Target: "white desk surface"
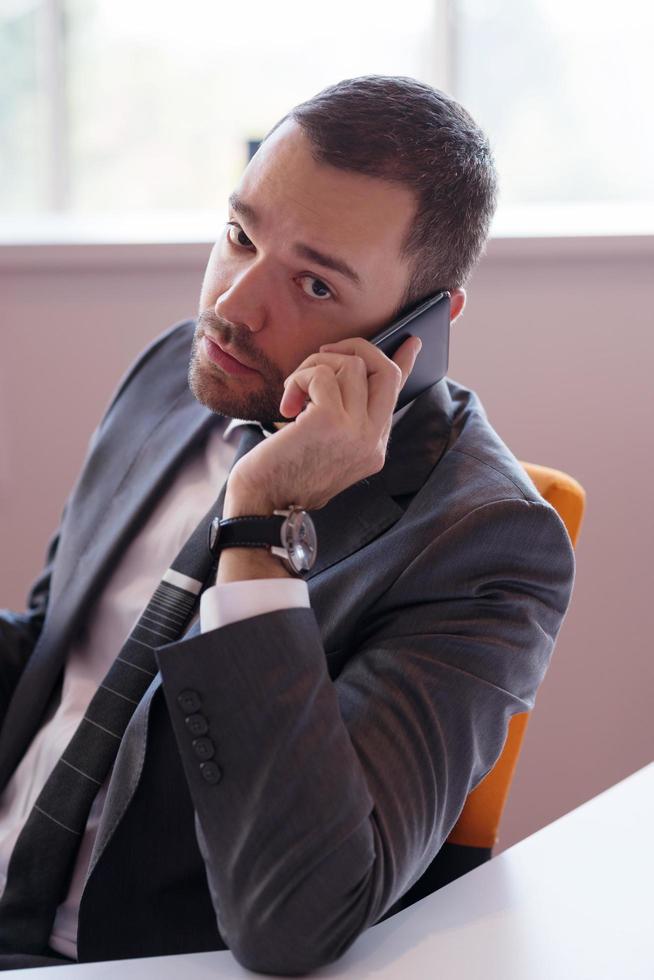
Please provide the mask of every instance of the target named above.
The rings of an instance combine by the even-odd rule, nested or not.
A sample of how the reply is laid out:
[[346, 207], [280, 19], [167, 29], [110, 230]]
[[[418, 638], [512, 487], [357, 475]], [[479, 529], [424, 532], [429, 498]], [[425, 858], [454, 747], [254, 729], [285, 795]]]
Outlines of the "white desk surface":
[[[654, 847], [654, 762], [479, 867], [384, 922], [365, 931], [339, 961], [310, 975], [348, 980], [406, 980], [426, 977], [441, 980], [654, 980]], [[260, 976], [240, 966], [229, 951], [58, 966], [52, 974], [35, 969], [8, 971], [4, 975], [27, 980], [49, 976], [55, 980], [170, 980], [222, 980]]]

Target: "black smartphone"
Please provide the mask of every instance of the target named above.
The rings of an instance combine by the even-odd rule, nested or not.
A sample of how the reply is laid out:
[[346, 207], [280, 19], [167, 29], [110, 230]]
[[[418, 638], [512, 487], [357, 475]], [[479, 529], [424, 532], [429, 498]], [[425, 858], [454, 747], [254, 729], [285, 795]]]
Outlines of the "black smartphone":
[[422, 341], [422, 348], [413, 369], [401, 391], [395, 408], [395, 412], [444, 377], [447, 373], [449, 353], [450, 321], [450, 292], [442, 291], [417, 304], [419, 305], [405, 313], [369, 340], [390, 357], [409, 336], [418, 336]]

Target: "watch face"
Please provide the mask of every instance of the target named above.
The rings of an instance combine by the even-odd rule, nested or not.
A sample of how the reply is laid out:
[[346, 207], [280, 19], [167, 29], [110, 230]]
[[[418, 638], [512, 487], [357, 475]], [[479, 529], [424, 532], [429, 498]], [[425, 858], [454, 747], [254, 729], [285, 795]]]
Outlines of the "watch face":
[[317, 538], [313, 521], [305, 510], [297, 510], [290, 513], [282, 528], [283, 545], [287, 548], [289, 559], [296, 571], [300, 572], [310, 570], [314, 565], [317, 554]]

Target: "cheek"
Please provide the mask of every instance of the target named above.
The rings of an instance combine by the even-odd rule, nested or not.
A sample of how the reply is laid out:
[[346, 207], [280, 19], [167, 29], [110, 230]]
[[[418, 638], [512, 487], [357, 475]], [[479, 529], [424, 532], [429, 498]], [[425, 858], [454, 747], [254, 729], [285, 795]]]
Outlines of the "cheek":
[[[293, 370], [309, 356], [319, 352], [320, 346], [340, 339], [338, 321], [330, 322], [327, 317], [318, 317], [314, 315], [310, 321], [308, 317], [299, 323], [298, 329], [292, 335], [292, 347], [295, 352], [295, 363], [291, 370]], [[346, 336], [353, 336], [351, 330]]]
[[[296, 302], [289, 302], [288, 312], [284, 320], [285, 326], [284, 334], [287, 347], [295, 352], [295, 363], [289, 366], [286, 376], [298, 367], [307, 357], [318, 352], [321, 345], [364, 335], [361, 328], [361, 322], [364, 318], [364, 313], [355, 311], [340, 304], [325, 303], [324, 307], [312, 303], [306, 304], [296, 299]], [[279, 363], [287, 359], [280, 350]]]
[[204, 273], [201, 288], [201, 308], [207, 308], [210, 304], [212, 296], [216, 290], [216, 286], [219, 266], [216, 253], [216, 246], [214, 246]]
[[204, 275], [201, 288], [201, 308], [206, 308], [213, 306], [218, 296], [228, 289], [233, 276], [229, 260], [225, 253], [223, 243], [218, 243], [213, 246]]

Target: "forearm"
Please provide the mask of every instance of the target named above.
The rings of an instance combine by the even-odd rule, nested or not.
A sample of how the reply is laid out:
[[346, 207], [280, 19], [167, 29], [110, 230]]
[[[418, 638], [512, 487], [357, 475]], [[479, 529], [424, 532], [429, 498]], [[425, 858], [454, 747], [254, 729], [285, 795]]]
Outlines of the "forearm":
[[[370, 819], [373, 803], [360, 763], [342, 719], [314, 614], [311, 609], [291, 609], [248, 619], [160, 649], [158, 655], [167, 700], [202, 833], [204, 855], [220, 931], [242, 964], [282, 973], [295, 966], [308, 970], [338, 957], [360, 932], [370, 902], [369, 885], [376, 852]], [[222, 770], [219, 783], [209, 784], [203, 779], [177, 699], [182, 689], [198, 691], [216, 753], [212, 761]]]
[[[478, 507], [439, 534], [434, 533], [416, 556], [398, 555], [397, 563], [412, 570], [379, 598], [372, 611], [352, 606], [347, 664], [337, 671], [346, 632], [330, 630], [323, 610], [324, 641], [313, 609], [289, 609], [248, 618], [159, 649], [158, 654], [168, 705], [200, 827], [199, 838], [221, 933], [242, 964], [266, 972], [308, 971], [341, 955], [362, 930], [375, 922], [430, 864], [453, 826], [470, 791], [492, 767], [501, 753], [510, 716], [531, 708], [569, 600], [574, 560], [562, 523], [547, 505], [509, 499]], [[206, 786], [177, 699], [184, 688], [197, 692], [208, 721], [221, 779]], [[353, 602], [349, 590], [334, 591], [334, 607]], [[360, 568], [383, 569], [382, 563], [359, 560]], [[371, 596], [378, 590], [372, 573], [366, 582]]]

